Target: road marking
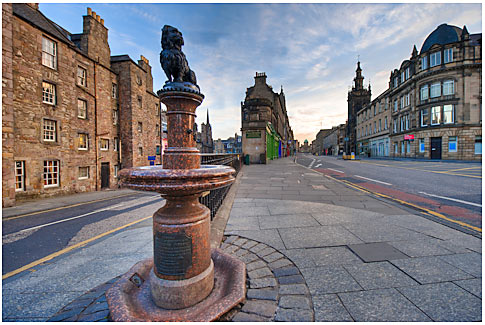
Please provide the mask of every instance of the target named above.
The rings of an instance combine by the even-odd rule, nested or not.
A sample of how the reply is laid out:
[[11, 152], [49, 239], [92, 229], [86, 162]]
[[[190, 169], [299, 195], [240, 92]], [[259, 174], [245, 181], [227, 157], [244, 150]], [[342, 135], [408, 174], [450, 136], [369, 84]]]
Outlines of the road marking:
[[367, 180], [374, 182], [379, 183], [390, 186], [392, 186], [392, 184], [380, 181], [365, 177], [357, 175], [353, 175], [356, 177]]
[[320, 167], [322, 164], [318, 164], [314, 167], [316, 168]]
[[[482, 229], [478, 227], [456, 220], [447, 217], [442, 214], [408, 202], [399, 199], [366, 189], [350, 182], [332, 177], [333, 176], [323, 174], [323, 173], [315, 170], [309, 169], [312, 171], [340, 183], [346, 184], [346, 185], [366, 193], [371, 194], [391, 200], [400, 203], [404, 205], [410, 206], [425, 213], [448, 221], [462, 226], [466, 228], [474, 230], [481, 233]], [[308, 168], [307, 167], [300, 165], [304, 168]]]
[[93, 241], [110, 234], [138, 223], [148, 219], [153, 216], [148, 216], [111, 230], [76, 244], [72, 246], [67, 247], [59, 251], [53, 253], [43, 258], [37, 260], [17, 269], [2, 275], [2, 281], [12, 276], [52, 259], [75, 249], [83, 246]]
[[330, 168], [326, 168], [328, 169], [339, 173], [345, 173], [342, 171]]
[[114, 199], [126, 196], [132, 195], [135, 193], [128, 193], [130, 194], [125, 194], [109, 198], [107, 198], [96, 200], [85, 202], [74, 204], [72, 205], [55, 208], [39, 211], [37, 211], [20, 215], [9, 217], [2, 218], [3, 221], [11, 220], [15, 219], [32, 215], [39, 214], [47, 212], [55, 211], [59, 210], [78, 206], [92, 203], [99, 202], [107, 200]]
[[483, 206], [480, 204], [475, 203], [461, 200], [447, 197], [441, 196], [436, 195], [427, 193], [425, 192], [417, 192], [428, 196], [429, 196], [443, 199], [457, 202], [474, 206], [481, 207]]
[[463, 170], [476, 169], [480, 169], [481, 171], [481, 167], [479, 166], [475, 166], [477, 167], [473, 167], [463, 168], [455, 169], [447, 170], [448, 172], [459, 171]]
[[309, 168], [311, 169], [316, 160], [314, 158], [308, 167]]

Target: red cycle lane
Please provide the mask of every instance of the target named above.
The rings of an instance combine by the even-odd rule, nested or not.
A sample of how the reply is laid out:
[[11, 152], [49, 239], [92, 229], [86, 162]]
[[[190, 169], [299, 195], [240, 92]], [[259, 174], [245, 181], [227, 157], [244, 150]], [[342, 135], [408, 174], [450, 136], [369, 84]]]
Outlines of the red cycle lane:
[[392, 188], [354, 178], [350, 175], [343, 173], [336, 172], [332, 170], [328, 169], [317, 168], [316, 171], [340, 181], [353, 186], [359, 189], [367, 190], [373, 194], [386, 198], [392, 199], [402, 204], [423, 210], [425, 213], [430, 214], [453, 223], [460, 225], [468, 229], [481, 233], [482, 221], [482, 215], [462, 207], [448, 205], [432, 199], [423, 197], [418, 195], [405, 192]]

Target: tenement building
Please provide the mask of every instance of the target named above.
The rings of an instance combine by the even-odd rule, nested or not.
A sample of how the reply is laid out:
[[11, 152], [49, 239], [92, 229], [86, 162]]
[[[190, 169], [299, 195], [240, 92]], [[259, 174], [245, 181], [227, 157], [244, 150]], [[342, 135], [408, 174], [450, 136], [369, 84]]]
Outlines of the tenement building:
[[[399, 69], [395, 69], [391, 74], [388, 89], [376, 99], [358, 112], [358, 129], [360, 133], [361, 152], [366, 154], [370, 151], [373, 155], [388, 155], [394, 157], [405, 157], [435, 159], [481, 160], [482, 122], [481, 110], [482, 106], [481, 34], [469, 34], [466, 27], [460, 28], [442, 23], [425, 40], [419, 52], [414, 45], [410, 59], [403, 61]], [[379, 128], [377, 120], [384, 120], [384, 128]], [[381, 104], [385, 105], [384, 110], [380, 110]], [[384, 145], [381, 151], [380, 142]], [[389, 148], [385, 145], [389, 140]]]
[[285, 96], [282, 88], [279, 94], [274, 92], [271, 86], [267, 85], [266, 80], [266, 74], [264, 73], [256, 73], [254, 86], [247, 88], [245, 100], [241, 103], [242, 139], [242, 150], [244, 155], [249, 155], [249, 159], [250, 163], [266, 163], [268, 160], [287, 156], [293, 153], [294, 147], [294, 141], [293, 132], [290, 126], [287, 114]]
[[120, 168], [145, 165], [161, 162], [161, 118], [159, 100], [153, 90], [153, 81], [148, 60], [142, 56], [137, 63], [127, 55], [111, 56], [108, 40], [108, 31], [99, 15], [89, 9], [83, 19], [83, 32], [78, 34], [72, 34], [44, 16], [39, 10], [37, 4], [3, 3], [2, 8], [2, 85], [2, 139], [2, 170], [3, 206], [10, 206], [20, 199], [117, 187], [117, 174]]

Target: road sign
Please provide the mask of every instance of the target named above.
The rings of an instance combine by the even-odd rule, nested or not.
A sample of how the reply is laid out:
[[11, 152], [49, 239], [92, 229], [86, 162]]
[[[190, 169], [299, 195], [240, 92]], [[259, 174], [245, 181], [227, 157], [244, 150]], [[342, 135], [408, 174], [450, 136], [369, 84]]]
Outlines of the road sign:
[[411, 135], [404, 135], [404, 140], [414, 140], [414, 134], [409, 134]]
[[152, 161], [156, 160], [156, 156], [148, 156], [148, 160], [151, 161]]

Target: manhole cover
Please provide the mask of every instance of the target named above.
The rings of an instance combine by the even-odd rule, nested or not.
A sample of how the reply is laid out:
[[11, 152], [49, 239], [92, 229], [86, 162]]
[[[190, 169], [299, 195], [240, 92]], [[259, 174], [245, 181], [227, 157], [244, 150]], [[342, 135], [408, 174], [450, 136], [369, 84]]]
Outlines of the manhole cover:
[[408, 256], [404, 254], [392, 246], [386, 243], [368, 243], [364, 244], [358, 244], [348, 245], [349, 248], [365, 262], [370, 262], [385, 261], [389, 260], [398, 259], [408, 258]]

